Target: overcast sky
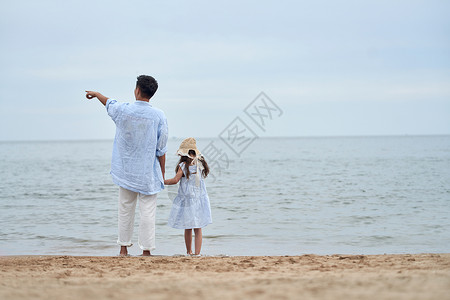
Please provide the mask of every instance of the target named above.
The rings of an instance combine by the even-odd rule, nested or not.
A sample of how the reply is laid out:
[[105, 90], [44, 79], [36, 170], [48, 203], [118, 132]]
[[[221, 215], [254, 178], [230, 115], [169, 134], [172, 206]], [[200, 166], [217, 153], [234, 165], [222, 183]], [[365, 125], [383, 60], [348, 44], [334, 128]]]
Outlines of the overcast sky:
[[268, 123], [265, 132], [255, 132], [261, 136], [298, 136], [450, 134], [450, 1], [394, 1], [182, 1], [79, 1], [10, 1], [0, 0], [0, 127], [0, 140], [113, 139], [115, 127], [100, 102], [85, 99], [85, 90], [95, 90], [120, 101], [133, 102], [136, 76], [148, 73], [159, 81], [159, 89], [150, 103], [164, 110], [169, 122], [170, 137], [215, 137], [239, 115], [247, 123], [243, 110], [262, 90], [284, 113]]

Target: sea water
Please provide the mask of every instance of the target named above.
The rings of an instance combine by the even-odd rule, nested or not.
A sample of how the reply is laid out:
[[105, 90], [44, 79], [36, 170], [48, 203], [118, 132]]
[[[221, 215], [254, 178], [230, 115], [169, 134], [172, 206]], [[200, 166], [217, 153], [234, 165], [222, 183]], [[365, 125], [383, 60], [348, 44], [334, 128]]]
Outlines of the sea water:
[[[238, 154], [219, 139], [197, 139], [200, 151], [214, 145], [222, 155], [210, 156], [211, 175], [205, 180], [211, 203], [213, 223], [203, 229], [203, 255], [270, 255], [331, 254], [435, 253], [450, 252], [450, 136], [390, 136], [376, 137], [259, 138]], [[119, 248], [117, 244], [117, 213], [118, 187], [113, 184], [109, 175], [112, 141], [60, 141], [56, 142], [0, 142], [0, 255], [117, 255]], [[176, 188], [172, 185], [158, 195], [156, 226], [156, 255], [172, 255], [185, 253], [183, 231], [169, 228], [167, 220]], [[178, 159], [175, 153], [181, 139], [169, 140], [166, 168], [166, 178], [172, 177]], [[137, 209], [134, 244], [129, 250], [133, 256], [142, 253], [136, 244], [139, 218]]]

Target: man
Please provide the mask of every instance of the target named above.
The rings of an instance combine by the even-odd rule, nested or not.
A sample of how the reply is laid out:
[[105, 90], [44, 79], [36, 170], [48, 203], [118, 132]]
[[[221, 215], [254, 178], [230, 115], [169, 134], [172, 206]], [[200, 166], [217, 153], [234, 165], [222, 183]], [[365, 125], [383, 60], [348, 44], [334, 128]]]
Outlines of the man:
[[131, 241], [133, 232], [136, 202], [139, 197], [140, 219], [138, 244], [143, 251], [142, 256], [151, 256], [150, 251], [155, 250], [155, 218], [157, 193], [164, 189], [165, 163], [165, 154], [167, 150], [168, 128], [166, 117], [162, 111], [149, 105], [149, 101], [155, 93], [158, 87], [157, 81], [152, 76], [142, 75], [137, 77], [136, 87], [134, 92], [136, 100], [134, 103], [121, 103], [103, 96], [100, 92], [86, 91], [86, 97], [90, 99], [97, 98], [106, 108], [109, 115], [116, 124], [116, 133], [113, 148], [111, 170], [113, 182], [119, 186], [118, 225], [119, 231], [117, 244], [121, 245], [120, 256], [128, 256], [127, 248], [132, 245]]

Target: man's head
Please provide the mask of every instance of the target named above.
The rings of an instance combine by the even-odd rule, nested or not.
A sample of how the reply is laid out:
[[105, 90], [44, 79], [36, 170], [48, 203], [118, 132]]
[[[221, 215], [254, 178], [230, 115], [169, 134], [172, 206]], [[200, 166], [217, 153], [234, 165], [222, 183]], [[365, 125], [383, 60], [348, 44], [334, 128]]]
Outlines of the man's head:
[[141, 75], [137, 77], [136, 88], [136, 92], [138, 88], [139, 89], [140, 95], [144, 98], [149, 99], [154, 95], [158, 88], [158, 84], [156, 80], [151, 76], [145, 75]]

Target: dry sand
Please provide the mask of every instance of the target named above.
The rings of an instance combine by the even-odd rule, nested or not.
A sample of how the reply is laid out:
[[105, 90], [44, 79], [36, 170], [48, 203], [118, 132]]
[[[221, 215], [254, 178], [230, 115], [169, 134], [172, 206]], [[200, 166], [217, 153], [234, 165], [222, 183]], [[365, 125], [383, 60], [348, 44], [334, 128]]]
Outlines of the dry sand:
[[421, 254], [419, 255], [377, 255], [359, 256], [343, 255], [321, 256], [312, 255], [276, 257], [152, 257], [83, 257], [61, 256], [18, 256], [0, 257], [0, 299], [144, 299], [399, 299], [450, 299], [450, 254]]

